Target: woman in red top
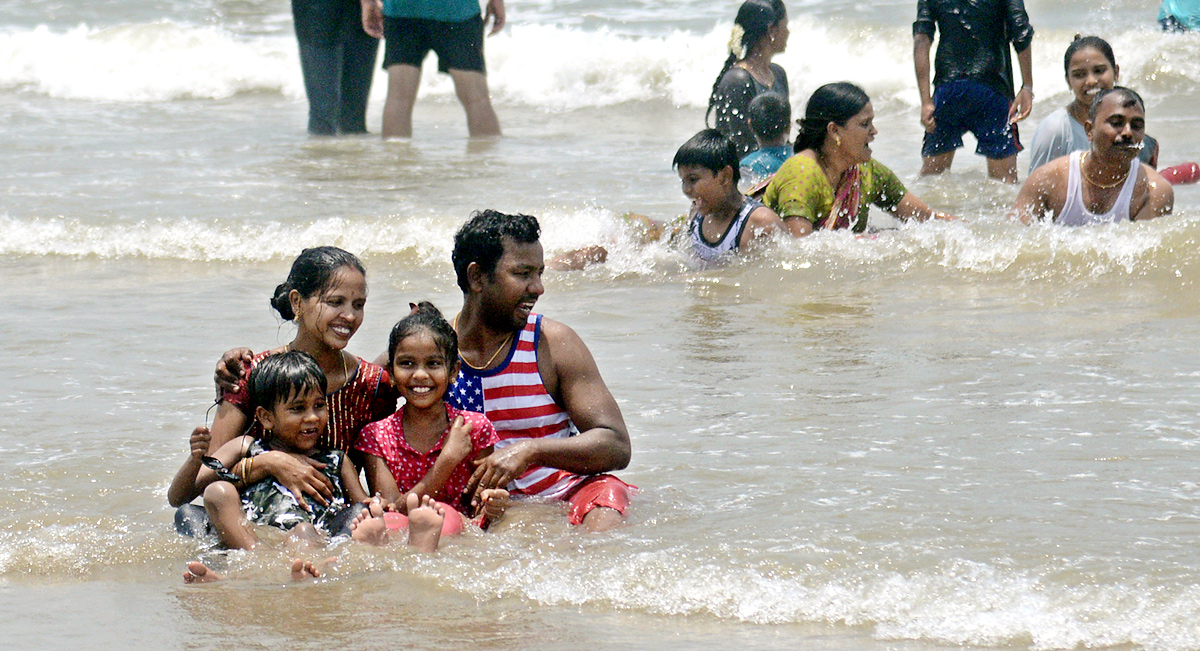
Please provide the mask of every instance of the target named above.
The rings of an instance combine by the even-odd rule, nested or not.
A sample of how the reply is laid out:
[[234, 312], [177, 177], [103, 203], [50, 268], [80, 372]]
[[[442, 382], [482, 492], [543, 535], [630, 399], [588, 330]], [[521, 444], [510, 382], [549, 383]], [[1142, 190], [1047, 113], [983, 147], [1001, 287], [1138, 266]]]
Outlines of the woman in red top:
[[[364, 267], [354, 255], [336, 247], [317, 247], [304, 250], [294, 262], [287, 280], [277, 287], [270, 303], [284, 320], [296, 322], [296, 336], [286, 346], [251, 356], [247, 350], [230, 351], [243, 362], [244, 371], [236, 389], [222, 394], [212, 428], [208, 455], [241, 434], [261, 432], [248, 402], [245, 380], [251, 369], [267, 356], [286, 351], [303, 351], [315, 359], [328, 379], [327, 401], [330, 419], [327, 430], [318, 445], [351, 452], [364, 425], [393, 413], [398, 397], [385, 370], [343, 350], [362, 323], [367, 292]], [[328, 478], [306, 458], [277, 450], [238, 463], [229, 470], [241, 480], [240, 485], [248, 485], [270, 476], [290, 491], [305, 509], [310, 498], [324, 505], [333, 492]], [[177, 515], [177, 527], [183, 532], [193, 531], [198, 522], [190, 526], [180, 520], [191, 518], [186, 504]]]

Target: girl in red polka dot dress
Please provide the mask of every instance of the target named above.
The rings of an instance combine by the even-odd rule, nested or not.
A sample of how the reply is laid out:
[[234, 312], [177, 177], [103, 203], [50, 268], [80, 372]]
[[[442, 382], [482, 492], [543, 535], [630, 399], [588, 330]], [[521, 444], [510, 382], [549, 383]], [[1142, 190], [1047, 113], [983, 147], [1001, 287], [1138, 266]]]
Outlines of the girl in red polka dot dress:
[[[427, 496], [439, 502], [446, 515], [442, 535], [461, 530], [462, 520], [454, 506], [461, 506], [480, 518], [480, 525], [485, 526], [499, 519], [507, 508], [509, 493], [501, 488], [481, 491], [473, 503], [462, 504], [466, 487], [474, 469], [472, 460], [489, 455], [498, 438], [492, 423], [481, 413], [456, 409], [445, 402], [444, 397], [459, 368], [457, 334], [432, 303], [422, 302], [393, 328], [389, 340], [389, 369], [393, 385], [406, 402], [394, 415], [368, 425], [363, 429], [355, 447], [365, 454], [364, 467], [371, 493], [379, 495], [394, 511], [404, 512], [412, 501], [404, 499], [409, 494], [420, 500]], [[377, 513], [364, 512], [355, 527], [380, 528], [381, 522], [371, 523]]]

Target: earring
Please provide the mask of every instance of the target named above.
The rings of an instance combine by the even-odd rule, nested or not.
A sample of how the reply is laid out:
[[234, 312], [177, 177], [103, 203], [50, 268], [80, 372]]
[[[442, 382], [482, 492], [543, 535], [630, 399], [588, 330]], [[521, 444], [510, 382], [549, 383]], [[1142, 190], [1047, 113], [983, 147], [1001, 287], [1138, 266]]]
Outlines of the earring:
[[840, 136], [835, 136], [835, 145], [839, 147], [840, 147], [841, 143]]

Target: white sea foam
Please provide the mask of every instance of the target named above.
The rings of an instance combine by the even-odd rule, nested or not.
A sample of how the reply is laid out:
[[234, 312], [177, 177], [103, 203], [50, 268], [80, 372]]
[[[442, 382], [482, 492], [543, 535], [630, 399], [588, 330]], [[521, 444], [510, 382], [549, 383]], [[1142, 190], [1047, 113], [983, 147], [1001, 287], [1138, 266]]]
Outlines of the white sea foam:
[[12, 30], [0, 35], [0, 88], [29, 89], [55, 98], [131, 102], [163, 101], [181, 98], [221, 98], [248, 91], [269, 90], [303, 98], [303, 90], [294, 40], [281, 37], [237, 37], [219, 28], [182, 25], [170, 20], [97, 29], [82, 25], [65, 32], [55, 32], [43, 26], [26, 31]]
[[[154, 102], [185, 98], [224, 98], [241, 92], [270, 91], [301, 99], [304, 93], [294, 39], [289, 36], [240, 35], [216, 27], [188, 25], [166, 20], [98, 29], [82, 25], [61, 33], [43, 26], [28, 30], [10, 29], [0, 35], [0, 88], [29, 90], [57, 98], [127, 102]], [[674, 31], [651, 37], [546, 24], [515, 24], [486, 42], [490, 84], [497, 100], [555, 110], [603, 106], [625, 102], [666, 100], [677, 106], [703, 107], [725, 54], [730, 25], [721, 23], [705, 33]], [[775, 59], [788, 72], [797, 111], [813, 88], [832, 81], [851, 80], [863, 86], [879, 102], [895, 101], [914, 106], [918, 99], [912, 79], [911, 40], [907, 27], [883, 27], [798, 16], [792, 18], [789, 50]], [[1113, 43], [1120, 53], [1124, 82], [1168, 86], [1200, 79], [1200, 65], [1190, 53], [1190, 41], [1137, 31], [1114, 35]], [[1053, 31], [1043, 39], [1051, 44], [1036, 51], [1035, 77], [1040, 96], [1067, 96], [1066, 84], [1061, 81], [1061, 53], [1070, 36]], [[422, 94], [452, 98], [452, 83], [430, 62], [425, 67]], [[379, 75], [374, 91], [377, 99], [385, 88]]]
[[[1149, 224], [1125, 224], [1087, 228], [1065, 228], [1047, 224], [1030, 227], [1004, 222], [912, 224], [861, 240], [848, 233], [819, 233], [802, 240], [785, 240], [763, 260], [743, 260], [741, 265], [798, 272], [818, 266], [828, 272], [855, 274], [867, 269], [892, 269], [899, 273], [913, 265], [982, 274], [1010, 273], [1031, 282], [1043, 277], [1088, 277], [1112, 274], [1136, 275], [1160, 268], [1163, 272], [1200, 263], [1195, 234], [1195, 219], [1184, 213]], [[0, 215], [0, 255], [123, 258], [136, 257], [203, 262], [218, 261], [258, 262], [289, 259], [304, 247], [330, 243], [369, 256], [399, 256], [410, 263], [437, 266], [447, 262], [457, 217], [324, 218], [308, 223], [240, 223], [183, 218], [91, 223], [72, 218], [17, 218]], [[642, 242], [638, 230], [610, 210], [593, 208], [578, 210], [549, 210], [540, 216], [548, 255], [599, 243], [609, 251], [609, 260], [596, 273], [657, 275], [688, 268], [686, 257], [676, 245], [664, 241]]]

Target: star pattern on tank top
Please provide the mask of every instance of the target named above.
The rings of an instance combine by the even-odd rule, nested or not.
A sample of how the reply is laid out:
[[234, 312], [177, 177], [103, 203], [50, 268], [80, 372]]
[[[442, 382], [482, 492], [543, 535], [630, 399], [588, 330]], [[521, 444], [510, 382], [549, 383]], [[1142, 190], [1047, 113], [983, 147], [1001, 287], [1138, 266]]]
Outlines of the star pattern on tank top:
[[484, 412], [485, 408], [483, 392], [482, 379], [478, 376], [460, 371], [447, 395], [447, 400], [457, 408], [469, 411]]

